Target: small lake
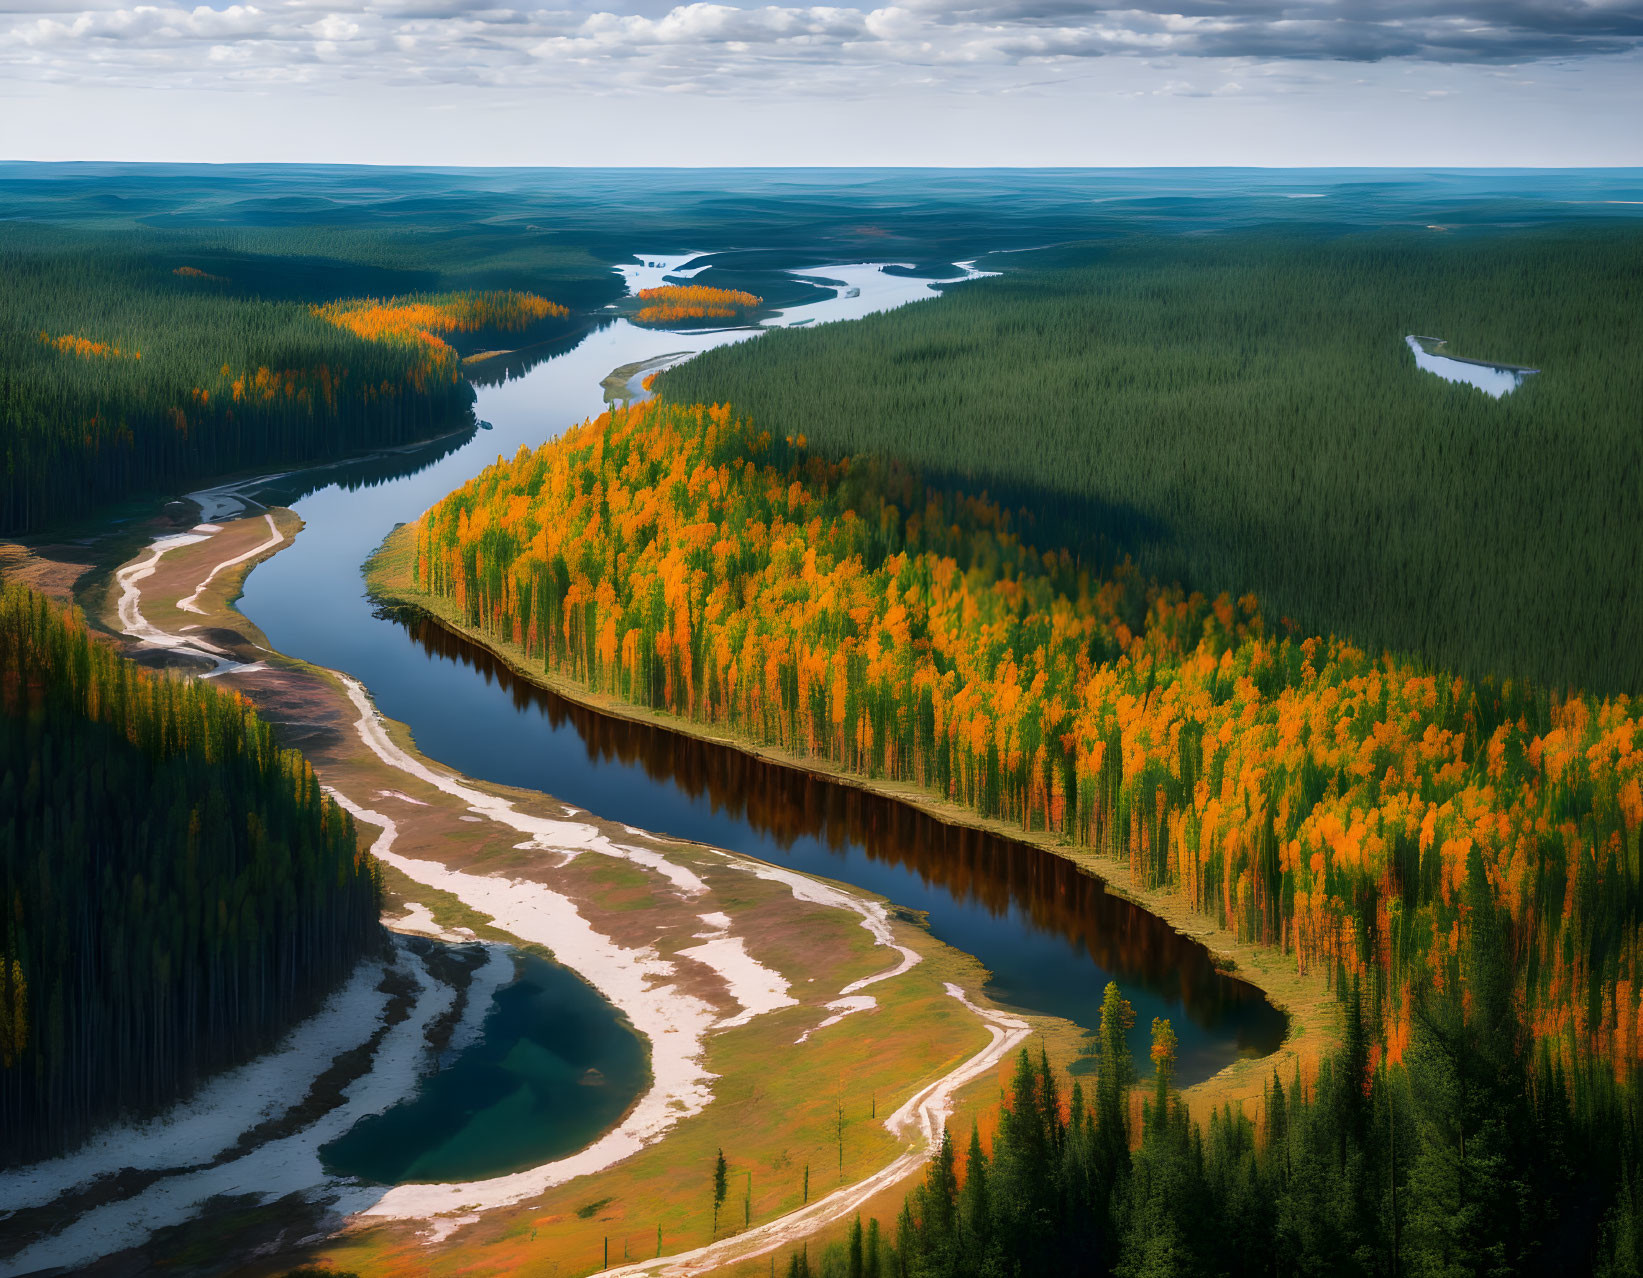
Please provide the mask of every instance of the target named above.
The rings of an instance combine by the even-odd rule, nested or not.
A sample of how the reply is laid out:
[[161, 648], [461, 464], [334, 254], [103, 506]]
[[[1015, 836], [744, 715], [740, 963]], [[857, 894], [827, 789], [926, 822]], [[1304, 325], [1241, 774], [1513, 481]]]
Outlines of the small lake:
[[1419, 369], [1433, 373], [1449, 381], [1471, 385], [1498, 399], [1521, 386], [1525, 379], [1539, 370], [1515, 365], [1492, 363], [1442, 354], [1438, 350], [1446, 343], [1441, 339], [1408, 335], [1405, 339]]
[[643, 1039], [615, 1017], [597, 992], [565, 968], [530, 954], [518, 954], [516, 977], [495, 992], [477, 1039], [423, 1079], [414, 1097], [360, 1122], [320, 1152], [326, 1172], [384, 1184], [469, 1181], [525, 1169], [577, 1151], [617, 1123], [648, 1081], [648, 1053]]

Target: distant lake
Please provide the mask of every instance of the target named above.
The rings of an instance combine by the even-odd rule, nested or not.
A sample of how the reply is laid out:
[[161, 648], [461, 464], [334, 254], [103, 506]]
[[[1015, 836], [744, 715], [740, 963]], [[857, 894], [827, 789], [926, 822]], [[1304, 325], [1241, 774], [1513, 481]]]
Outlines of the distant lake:
[[1526, 378], [1539, 370], [1511, 364], [1500, 364], [1437, 353], [1446, 344], [1443, 339], [1409, 335], [1405, 340], [1415, 357], [1417, 367], [1453, 382], [1469, 384], [1496, 398], [1501, 397], [1520, 386]]

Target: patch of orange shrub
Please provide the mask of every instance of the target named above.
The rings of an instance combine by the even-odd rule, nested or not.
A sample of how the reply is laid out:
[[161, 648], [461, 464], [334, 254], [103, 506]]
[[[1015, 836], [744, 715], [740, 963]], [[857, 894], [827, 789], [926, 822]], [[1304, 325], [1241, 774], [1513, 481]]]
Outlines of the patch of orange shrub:
[[122, 359], [139, 360], [142, 354], [137, 351], [125, 351], [116, 344], [91, 341], [71, 334], [54, 337], [43, 331], [38, 335], [42, 343], [58, 352], [86, 359]]
[[709, 318], [732, 318], [762, 304], [762, 298], [744, 291], [720, 289], [699, 285], [667, 285], [640, 290], [636, 297], [645, 304], [631, 316], [636, 323], [664, 323], [686, 319]]
[[315, 314], [368, 340], [410, 340], [441, 348], [446, 345], [438, 334], [489, 330], [516, 331], [547, 318], [566, 318], [570, 313], [567, 308], [535, 294], [512, 291], [493, 291], [383, 299], [366, 298], [341, 301], [313, 308]]
[[493, 291], [382, 299], [368, 298], [344, 300], [312, 308], [314, 314], [367, 340], [393, 342], [418, 348], [424, 356], [413, 369], [411, 381], [419, 392], [434, 378], [454, 382], [460, 377], [460, 364], [455, 351], [439, 334], [491, 330], [518, 331], [544, 319], [569, 317], [569, 309], [535, 294], [512, 291]]

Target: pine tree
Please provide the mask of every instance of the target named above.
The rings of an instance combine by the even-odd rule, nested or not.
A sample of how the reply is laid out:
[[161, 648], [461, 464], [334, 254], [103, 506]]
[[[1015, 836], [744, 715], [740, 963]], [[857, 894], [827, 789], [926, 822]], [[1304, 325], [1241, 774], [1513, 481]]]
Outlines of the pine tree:
[[988, 1262], [991, 1246], [992, 1204], [990, 1199], [988, 1181], [989, 1175], [988, 1160], [982, 1146], [978, 1125], [974, 1121], [965, 1163], [965, 1181], [959, 1196], [958, 1215], [960, 1246], [968, 1264], [978, 1271]]

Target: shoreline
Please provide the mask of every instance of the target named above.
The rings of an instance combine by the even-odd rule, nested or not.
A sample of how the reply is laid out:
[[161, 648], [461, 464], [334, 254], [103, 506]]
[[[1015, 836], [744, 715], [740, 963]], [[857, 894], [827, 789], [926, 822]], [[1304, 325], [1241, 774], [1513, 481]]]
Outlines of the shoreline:
[[1410, 334], [1409, 339], [1417, 342], [1428, 355], [1488, 369], [1522, 375], [1534, 374], [1540, 372], [1539, 368], [1452, 354], [1442, 348], [1449, 346], [1448, 339]]
[[1219, 1107], [1225, 1101], [1258, 1102], [1274, 1069], [1311, 1068], [1339, 1035], [1334, 999], [1320, 977], [1298, 972], [1285, 952], [1244, 940], [1170, 894], [1139, 885], [1123, 864], [1039, 830], [1028, 831], [935, 796], [915, 784], [864, 777], [827, 762], [795, 756], [778, 746], [763, 745], [666, 712], [635, 705], [527, 663], [517, 647], [474, 632], [457, 620], [445, 601], [417, 590], [408, 577], [416, 521], [395, 528], [363, 565], [367, 592], [375, 602], [423, 615], [449, 634], [488, 652], [521, 679], [575, 704], [604, 715], [659, 728], [904, 805], [948, 826], [977, 830], [1058, 856], [1100, 881], [1109, 893], [1138, 907], [1207, 952], [1217, 970], [1255, 988], [1288, 1019], [1285, 1039], [1274, 1052], [1233, 1062], [1209, 1078], [1180, 1089], [1195, 1114]]

